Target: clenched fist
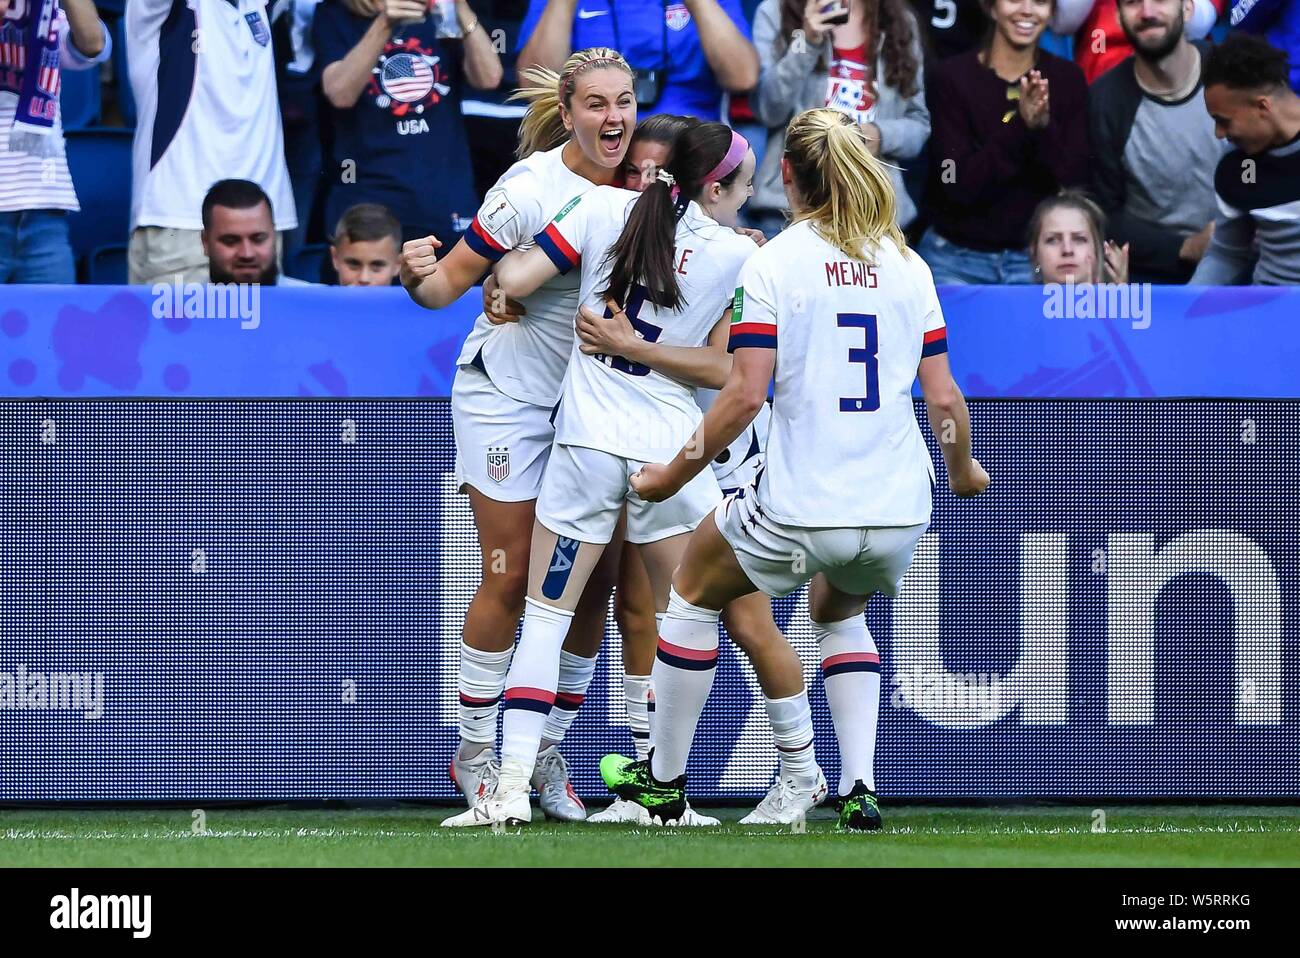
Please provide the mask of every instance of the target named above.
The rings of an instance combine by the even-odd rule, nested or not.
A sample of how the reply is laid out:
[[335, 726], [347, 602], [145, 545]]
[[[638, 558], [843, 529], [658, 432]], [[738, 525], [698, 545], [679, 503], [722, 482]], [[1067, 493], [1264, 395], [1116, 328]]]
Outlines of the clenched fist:
[[402, 246], [400, 277], [402, 285], [409, 290], [418, 285], [426, 278], [434, 274], [437, 269], [436, 250], [444, 244], [432, 234], [422, 238], [408, 241]]

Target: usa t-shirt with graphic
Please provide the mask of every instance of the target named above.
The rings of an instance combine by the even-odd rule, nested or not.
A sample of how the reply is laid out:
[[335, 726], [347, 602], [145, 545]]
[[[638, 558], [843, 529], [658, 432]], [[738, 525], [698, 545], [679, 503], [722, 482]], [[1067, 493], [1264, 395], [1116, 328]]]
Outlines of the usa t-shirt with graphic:
[[867, 53], [867, 45], [851, 48], [834, 47], [831, 61], [828, 68], [826, 106], [836, 109], [852, 117], [860, 124], [872, 122], [875, 114], [876, 96], [874, 70]]
[[[350, 109], [331, 109], [334, 144], [327, 172], [326, 229], [332, 231], [342, 213], [356, 203], [381, 203], [401, 220], [405, 240], [433, 233], [443, 240], [445, 253], [473, 219], [477, 205], [461, 107], [463, 76], [461, 42], [439, 40], [435, 17], [422, 22], [395, 27], [358, 100]], [[360, 42], [372, 20], [354, 15], [336, 0], [319, 5], [312, 30], [318, 64], [322, 70], [345, 57]]]
[[[601, 45], [619, 50], [634, 69], [642, 71], [657, 69], [665, 70], [664, 85], [659, 98], [652, 106], [638, 108], [641, 116], [657, 113], [688, 115], [715, 121], [720, 119], [723, 92], [708, 65], [693, 18], [684, 3], [650, 0], [579, 0], [575, 10], [570, 45], [573, 51]], [[547, 0], [531, 0], [519, 33], [519, 49], [526, 45], [545, 9]], [[740, 0], [718, 0], [720, 6], [747, 40], [753, 37]]]

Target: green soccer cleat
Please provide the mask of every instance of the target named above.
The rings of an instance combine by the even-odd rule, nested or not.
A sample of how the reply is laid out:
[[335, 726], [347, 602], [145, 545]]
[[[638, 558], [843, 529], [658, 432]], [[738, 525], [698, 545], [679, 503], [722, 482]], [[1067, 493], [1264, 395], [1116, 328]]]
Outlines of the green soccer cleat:
[[883, 823], [875, 794], [860, 780], [856, 780], [849, 794], [838, 799], [839, 819], [837, 830], [842, 832], [873, 831], [882, 829]]
[[663, 824], [668, 824], [682, 818], [687, 808], [685, 793], [685, 775], [670, 783], [659, 782], [653, 776], [650, 769], [650, 760], [637, 761], [615, 753], [602, 758], [599, 767], [602, 778], [609, 789], [619, 797], [640, 805]]

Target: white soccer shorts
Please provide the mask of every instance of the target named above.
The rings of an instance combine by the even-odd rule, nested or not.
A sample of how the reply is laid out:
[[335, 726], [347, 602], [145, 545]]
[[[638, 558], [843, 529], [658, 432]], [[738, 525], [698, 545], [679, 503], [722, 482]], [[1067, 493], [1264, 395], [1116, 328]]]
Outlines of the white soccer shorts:
[[910, 526], [862, 528], [802, 528], [775, 522], [761, 513], [752, 485], [725, 499], [713, 513], [719, 530], [732, 548], [743, 570], [758, 589], [773, 597], [787, 596], [822, 571], [833, 586], [850, 595], [870, 596], [878, 592], [894, 597], [913, 557], [917, 543], [930, 522]]
[[545, 472], [536, 510], [537, 521], [562, 537], [590, 543], [609, 543], [620, 512], [626, 501], [628, 516], [626, 540], [633, 543], [649, 543], [691, 531], [721, 502], [721, 492], [711, 470], [705, 469], [667, 501], [649, 504], [631, 491], [628, 479], [646, 463], [590, 448], [555, 443]]
[[483, 371], [472, 365], [463, 365], [457, 369], [452, 388], [452, 414], [456, 448], [455, 472], [459, 488], [471, 486], [489, 498], [502, 503], [537, 499], [554, 436], [550, 409], [514, 399], [501, 392]]

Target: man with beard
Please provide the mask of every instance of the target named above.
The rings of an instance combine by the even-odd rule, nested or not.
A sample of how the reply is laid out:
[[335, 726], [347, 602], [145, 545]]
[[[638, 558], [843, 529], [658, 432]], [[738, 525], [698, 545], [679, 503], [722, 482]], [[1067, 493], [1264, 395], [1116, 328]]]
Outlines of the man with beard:
[[1288, 85], [1290, 71], [1286, 53], [1250, 34], [1233, 33], [1210, 52], [1204, 67], [1205, 106], [1215, 125], [1215, 132], [1234, 146], [1220, 161], [1213, 177], [1218, 211], [1212, 242], [1191, 281], [1201, 285], [1257, 284], [1266, 285], [1300, 285], [1300, 98]]
[[255, 283], [263, 285], [304, 286], [312, 284], [280, 274], [276, 258], [276, 235], [270, 198], [257, 184], [246, 180], [228, 179], [219, 181], [210, 188], [203, 201], [201, 243], [209, 264], [209, 281], [213, 283]]
[[1215, 215], [1214, 168], [1224, 149], [1216, 139], [1214, 122], [1206, 113], [1202, 100], [1202, 61], [1210, 46], [1204, 42], [1190, 43], [1184, 32], [1185, 20], [1192, 15], [1193, 0], [1118, 0], [1118, 19], [1135, 53], [1099, 78], [1089, 90], [1089, 120], [1095, 157], [1093, 189], [1108, 218], [1110, 239], [1130, 247], [1130, 281], [1169, 284], [1186, 284], [1209, 245]]

